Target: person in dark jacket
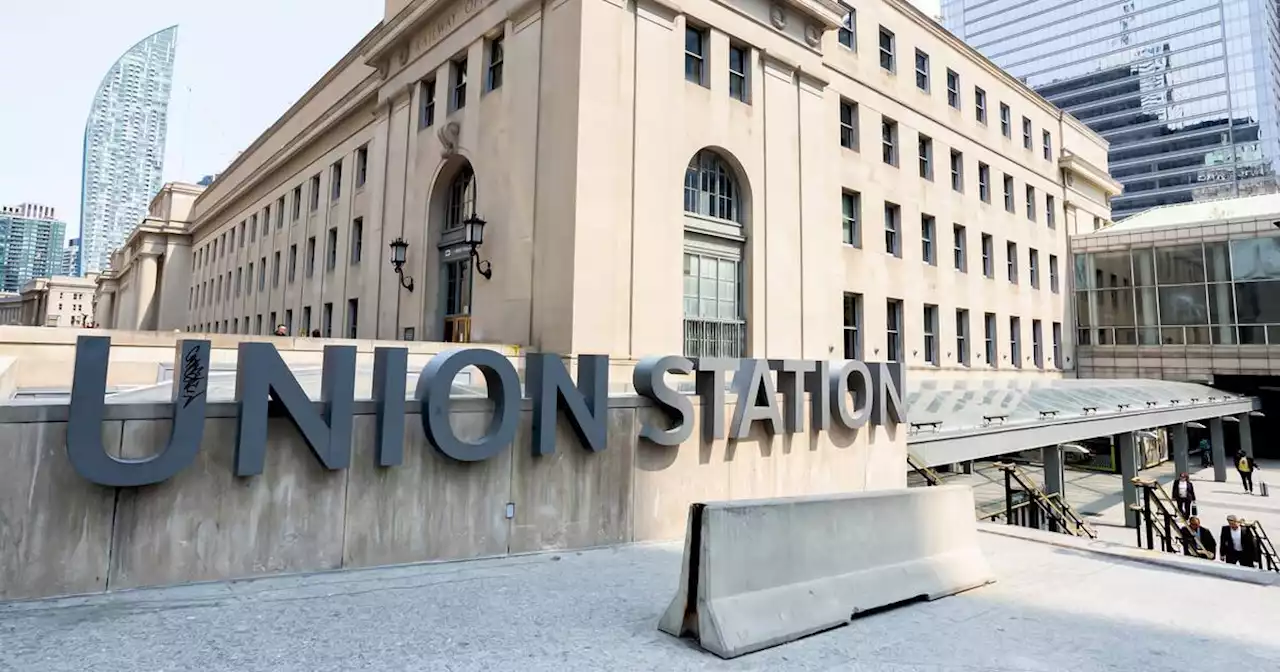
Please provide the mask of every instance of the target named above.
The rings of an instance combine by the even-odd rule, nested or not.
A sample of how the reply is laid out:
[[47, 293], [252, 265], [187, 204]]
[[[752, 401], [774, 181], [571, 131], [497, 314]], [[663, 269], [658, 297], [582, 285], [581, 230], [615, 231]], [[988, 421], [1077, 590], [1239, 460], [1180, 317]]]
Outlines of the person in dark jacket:
[[1253, 493], [1253, 475], [1257, 468], [1256, 463], [1253, 457], [1242, 452], [1237, 456], [1236, 465], [1242, 481], [1245, 491], [1249, 493]]
[[1219, 543], [1219, 555], [1223, 561], [1229, 564], [1236, 564], [1252, 568], [1258, 553], [1257, 542], [1253, 532], [1249, 527], [1242, 525], [1240, 520], [1234, 515], [1228, 515], [1227, 520], [1227, 525], [1222, 528]]
[[[1183, 528], [1183, 547], [1185, 555], [1211, 560], [1215, 560], [1215, 539], [1209, 530], [1201, 525], [1198, 517], [1193, 516], [1189, 518], [1187, 527]], [[1199, 547], [1196, 546], [1199, 541]]]
[[1190, 518], [1193, 514], [1193, 505], [1196, 499], [1195, 489], [1189, 478], [1189, 474], [1185, 472], [1180, 475], [1179, 480], [1173, 484], [1172, 497], [1177, 506], [1179, 514], [1184, 518]]

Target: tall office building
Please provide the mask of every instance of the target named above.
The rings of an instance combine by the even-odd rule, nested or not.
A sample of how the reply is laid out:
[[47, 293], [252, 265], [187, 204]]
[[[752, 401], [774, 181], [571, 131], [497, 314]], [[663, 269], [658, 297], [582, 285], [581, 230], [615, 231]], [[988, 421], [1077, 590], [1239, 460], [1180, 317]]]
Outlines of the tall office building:
[[26, 283], [35, 278], [52, 276], [60, 273], [62, 249], [66, 224], [57, 218], [53, 207], [29, 204], [22, 205], [0, 207], [0, 292], [19, 292]]
[[120, 245], [145, 214], [149, 201], [161, 187], [168, 113], [178, 27], [172, 26], [140, 41], [123, 54], [108, 71], [96, 92], [85, 129], [82, 183], [80, 262], [75, 270], [77, 275], [101, 271], [107, 264], [112, 250]]
[[72, 276], [79, 267], [80, 261], [80, 238], [72, 238], [67, 244], [62, 253], [62, 262], [61, 269], [58, 274]]
[[[1155, 206], [1277, 191], [1280, 86], [1280, 42], [1276, 3], [1257, 0], [943, 0], [945, 27], [1055, 104], [1080, 119], [1110, 142], [1110, 173], [1125, 189], [1112, 203], [1113, 216], [1117, 219]], [[1024, 132], [1019, 119], [1002, 119], [1001, 124], [1015, 124], [1014, 132]]]

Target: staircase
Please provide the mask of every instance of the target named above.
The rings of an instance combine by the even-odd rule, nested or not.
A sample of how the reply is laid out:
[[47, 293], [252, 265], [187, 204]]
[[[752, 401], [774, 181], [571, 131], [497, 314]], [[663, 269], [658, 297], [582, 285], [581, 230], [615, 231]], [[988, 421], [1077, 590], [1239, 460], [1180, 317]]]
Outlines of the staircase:
[[1280, 572], [1280, 560], [1275, 547], [1263, 528], [1260, 522], [1256, 521], [1245, 523], [1245, 525], [1253, 530], [1259, 549], [1259, 568], [1267, 571]]
[[1003, 517], [1007, 524], [1037, 528], [1092, 539], [1097, 539], [1097, 532], [1082, 519], [1058, 493], [1046, 494], [1034, 480], [1016, 464], [1002, 462], [995, 465], [1005, 476], [1006, 505], [1004, 511], [998, 511], [981, 517], [994, 520]]
[[923, 478], [927, 486], [936, 486], [942, 483], [941, 477], [916, 456], [908, 452], [907, 457], [907, 463], [916, 474]]
[[[1188, 521], [1181, 514], [1176, 504], [1170, 495], [1158, 481], [1134, 477], [1131, 482], [1143, 491], [1143, 503], [1131, 505], [1130, 509], [1136, 512], [1141, 523], [1137, 531], [1139, 548], [1143, 545], [1142, 534], [1144, 526], [1147, 533], [1146, 548], [1153, 550], [1157, 547], [1166, 552], [1181, 553], [1210, 560], [1214, 559], [1214, 549], [1206, 549], [1201, 543], [1198, 536], [1185, 534], [1184, 530], [1188, 529]], [[1187, 540], [1193, 542], [1195, 547], [1187, 548]]]

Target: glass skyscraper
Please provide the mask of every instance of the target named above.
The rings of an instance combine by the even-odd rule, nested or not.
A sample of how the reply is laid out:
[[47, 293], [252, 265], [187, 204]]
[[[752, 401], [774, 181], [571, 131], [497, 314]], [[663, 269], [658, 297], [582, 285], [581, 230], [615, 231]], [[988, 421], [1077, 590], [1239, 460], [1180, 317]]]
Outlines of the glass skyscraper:
[[1111, 201], [1115, 220], [1158, 205], [1277, 192], [1280, 127], [1276, 114], [1280, 99], [1280, 32], [1275, 1], [1257, 0], [943, 0], [942, 8], [946, 27], [997, 64], [1110, 141], [1109, 168], [1112, 176], [1124, 185], [1124, 193]]
[[107, 267], [111, 251], [120, 245], [146, 214], [150, 200], [161, 188], [167, 127], [167, 113], [171, 90], [176, 43], [177, 25], [148, 36], [126, 51], [110, 68], [96, 92], [85, 128], [82, 185], [80, 252], [76, 276], [100, 271]]
[[57, 219], [53, 208], [39, 205], [25, 204], [17, 206], [0, 207], [0, 292], [18, 292], [31, 279], [41, 277], [49, 277], [61, 271], [65, 223]]

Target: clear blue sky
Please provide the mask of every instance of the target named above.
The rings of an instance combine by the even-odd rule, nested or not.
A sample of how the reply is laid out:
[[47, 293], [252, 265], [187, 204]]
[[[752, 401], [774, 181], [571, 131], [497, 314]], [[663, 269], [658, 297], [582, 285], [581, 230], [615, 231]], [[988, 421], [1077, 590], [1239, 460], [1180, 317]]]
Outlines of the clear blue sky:
[[119, 55], [145, 36], [170, 25], [179, 24], [174, 87], [170, 108], [164, 180], [192, 181], [222, 170], [382, 18], [383, 0], [0, 0], [0, 43], [5, 46], [0, 81], [0, 205], [34, 202], [55, 207], [73, 236], [78, 229], [83, 131], [91, 100], [104, 74]]

